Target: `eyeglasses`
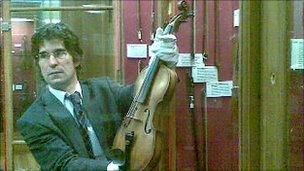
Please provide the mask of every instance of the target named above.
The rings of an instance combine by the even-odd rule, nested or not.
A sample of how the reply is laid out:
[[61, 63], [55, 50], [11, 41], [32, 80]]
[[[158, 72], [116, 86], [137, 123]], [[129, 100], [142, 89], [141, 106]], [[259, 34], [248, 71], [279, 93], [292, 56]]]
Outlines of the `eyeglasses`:
[[41, 52], [36, 55], [36, 59], [41, 60], [49, 60], [51, 55], [52, 55], [57, 59], [62, 59], [66, 58], [67, 52], [65, 49], [58, 49], [54, 50], [54, 51], [50, 53], [45, 51], [43, 52]]

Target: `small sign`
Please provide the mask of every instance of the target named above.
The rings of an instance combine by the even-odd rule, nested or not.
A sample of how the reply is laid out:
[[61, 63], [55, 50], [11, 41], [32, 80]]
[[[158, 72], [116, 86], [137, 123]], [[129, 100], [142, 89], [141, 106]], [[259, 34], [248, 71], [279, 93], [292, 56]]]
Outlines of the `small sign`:
[[204, 60], [203, 55], [203, 54], [199, 53], [200, 54], [195, 54], [194, 60], [193, 67], [200, 68], [206, 67], [205, 66], [203, 58]]
[[234, 27], [239, 27], [240, 23], [240, 9], [236, 9], [238, 10], [234, 10], [233, 17], [234, 18], [233, 23]]
[[291, 39], [291, 69], [304, 69], [304, 39]]
[[189, 53], [180, 53], [178, 59], [177, 67], [198, 67], [200, 68], [205, 66], [203, 59], [203, 55], [200, 53], [195, 54], [193, 62], [191, 61], [192, 57], [191, 59], [191, 54]]
[[207, 66], [203, 67], [193, 67], [192, 70], [192, 74], [193, 82], [196, 83], [213, 82], [217, 82], [218, 80], [218, 71], [216, 67], [214, 66]]
[[179, 53], [178, 61], [177, 66], [178, 67], [190, 67], [192, 66], [191, 61], [191, 57], [190, 53]]
[[147, 56], [148, 48], [147, 44], [127, 44], [127, 57], [130, 58], [146, 58]]
[[233, 81], [223, 81], [219, 82], [207, 82], [206, 88], [207, 92], [207, 97], [228, 97], [232, 96]]
[[23, 90], [23, 85], [21, 84], [13, 84], [13, 91], [19, 91]]
[[17, 48], [21, 48], [22, 46], [22, 44], [17, 43], [13, 45], [15, 46], [13, 47]]

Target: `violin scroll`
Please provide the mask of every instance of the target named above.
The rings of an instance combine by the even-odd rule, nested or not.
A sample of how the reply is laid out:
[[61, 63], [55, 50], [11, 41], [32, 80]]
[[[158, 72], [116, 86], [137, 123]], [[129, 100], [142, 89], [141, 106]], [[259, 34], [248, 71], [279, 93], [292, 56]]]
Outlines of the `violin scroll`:
[[189, 8], [187, 2], [185, 0], [179, 1], [178, 6], [178, 10], [181, 12], [171, 18], [169, 22], [165, 27], [164, 32], [164, 34], [170, 34], [174, 32], [177, 32], [181, 23], [184, 22], [186, 22], [189, 17], [194, 17], [194, 12], [189, 12]]

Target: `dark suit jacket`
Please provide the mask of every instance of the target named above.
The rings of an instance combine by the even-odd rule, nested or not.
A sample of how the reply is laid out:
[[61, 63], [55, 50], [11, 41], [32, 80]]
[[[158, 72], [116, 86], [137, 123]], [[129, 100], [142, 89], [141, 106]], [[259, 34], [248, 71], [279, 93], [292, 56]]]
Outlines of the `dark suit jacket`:
[[123, 115], [126, 113], [133, 98], [134, 86], [121, 86], [106, 78], [96, 78], [81, 83], [83, 98], [83, 103], [85, 110], [104, 152], [106, 156], [102, 156], [97, 159], [90, 159], [84, 144], [82, 137], [72, 116], [57, 98], [46, 89], [18, 121], [18, 126], [26, 142], [34, 156], [40, 165], [42, 170], [105, 170], [109, 162], [106, 158], [115, 135], [116, 131], [120, 125]]

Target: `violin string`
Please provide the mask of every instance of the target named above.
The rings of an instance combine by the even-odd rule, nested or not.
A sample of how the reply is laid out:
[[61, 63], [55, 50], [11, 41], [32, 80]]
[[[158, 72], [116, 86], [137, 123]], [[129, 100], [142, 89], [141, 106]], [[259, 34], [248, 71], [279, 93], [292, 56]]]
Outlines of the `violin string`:
[[135, 112], [137, 103], [136, 102], [138, 99], [140, 95], [141, 93], [142, 95], [143, 88], [146, 83], [148, 78], [147, 79], [147, 75], [150, 75], [151, 69], [151, 67], [149, 67], [147, 73], [141, 86], [139, 91], [135, 96], [131, 104], [129, 111], [127, 112], [127, 116], [130, 117], [132, 117]]
[[128, 125], [127, 122], [129, 123], [129, 120], [133, 118], [134, 118], [135, 111], [137, 110], [137, 106], [138, 104], [137, 102], [139, 97], [142, 93], [145, 87], [144, 85], [146, 85], [148, 81], [148, 76], [150, 76], [152, 72], [153, 68], [155, 68], [158, 64], [157, 60], [155, 59], [157, 58], [156, 56], [154, 60], [153, 60], [151, 65], [149, 66], [144, 79], [143, 83], [142, 83], [138, 92], [135, 96], [134, 99], [133, 99], [129, 109], [123, 122], [124, 122], [126, 127]]
[[137, 108], [138, 103], [137, 102], [139, 96], [143, 86], [141, 86], [139, 93], [136, 94], [132, 102], [125, 118], [123, 121], [124, 124], [123, 124], [126, 128], [129, 124], [130, 122], [130, 118], [131, 120], [134, 116], [135, 112]]

